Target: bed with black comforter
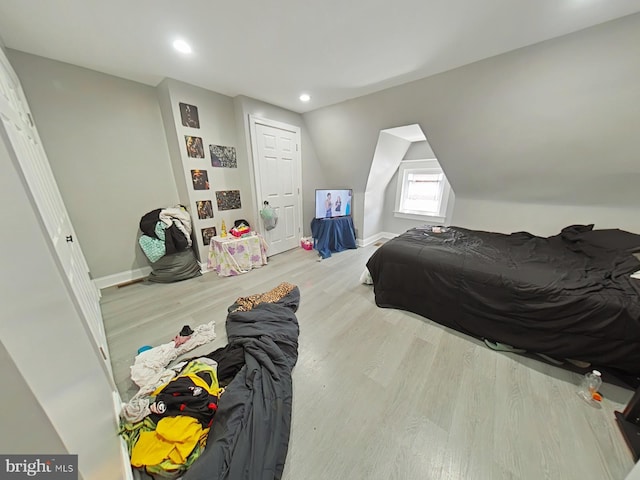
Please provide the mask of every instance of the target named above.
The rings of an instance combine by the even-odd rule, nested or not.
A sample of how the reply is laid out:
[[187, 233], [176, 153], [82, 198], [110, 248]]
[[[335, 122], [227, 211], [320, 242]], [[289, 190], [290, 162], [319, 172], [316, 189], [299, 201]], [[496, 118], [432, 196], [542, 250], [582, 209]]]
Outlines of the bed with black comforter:
[[367, 267], [373, 279], [376, 304], [381, 307], [404, 309], [464, 333], [560, 359], [576, 359], [636, 376], [640, 375], [640, 281], [630, 276], [640, 269], [640, 262], [634, 252], [640, 252], [640, 236], [620, 230], [593, 230], [593, 225], [565, 227], [559, 235], [543, 238], [523, 231], [509, 235], [451, 227], [436, 234], [430, 226], [412, 229], [384, 244], [369, 259]]

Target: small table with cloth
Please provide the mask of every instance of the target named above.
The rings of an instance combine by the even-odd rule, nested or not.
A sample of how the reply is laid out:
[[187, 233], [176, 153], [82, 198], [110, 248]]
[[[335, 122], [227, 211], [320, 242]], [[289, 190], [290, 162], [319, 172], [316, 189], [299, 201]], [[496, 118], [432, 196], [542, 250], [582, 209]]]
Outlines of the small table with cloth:
[[254, 231], [255, 234], [241, 237], [235, 237], [230, 235], [226, 237], [215, 236], [211, 238], [208, 259], [208, 269], [217, 272], [219, 276], [235, 276], [249, 271], [254, 268], [258, 268], [267, 264], [267, 244], [263, 237]]

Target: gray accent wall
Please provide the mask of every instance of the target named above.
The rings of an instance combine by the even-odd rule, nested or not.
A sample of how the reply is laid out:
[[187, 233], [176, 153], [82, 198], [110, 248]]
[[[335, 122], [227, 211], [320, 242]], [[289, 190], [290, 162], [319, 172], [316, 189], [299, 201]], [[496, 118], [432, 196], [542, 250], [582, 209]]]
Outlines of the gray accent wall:
[[[33, 203], [4, 129], [0, 126], [0, 200], [6, 207], [2, 218], [11, 228], [0, 229], [0, 259], [2, 266], [0, 281], [0, 304], [4, 310], [0, 324], [0, 368], [4, 395], [0, 416], [2, 452], [45, 454], [70, 452], [78, 455], [80, 478], [126, 479], [120, 443], [117, 433], [118, 421], [112, 396], [115, 386], [108, 376], [101, 356], [89, 335], [87, 326], [80, 318], [79, 309], [72, 299], [67, 281], [55, 256], [43, 223]], [[11, 428], [19, 420], [20, 428]]]
[[[384, 129], [416, 123], [421, 126], [456, 195], [453, 223], [473, 224], [481, 228], [508, 227], [500, 222], [500, 213], [480, 212], [481, 201], [530, 215], [514, 215], [518, 220], [517, 230], [538, 228], [541, 222], [551, 225], [567, 222], [575, 216], [562, 214], [580, 209], [599, 226], [609, 223], [609, 213], [617, 211], [618, 227], [639, 230], [631, 209], [639, 206], [640, 164], [637, 153], [640, 149], [640, 137], [637, 132], [640, 121], [640, 91], [637, 80], [640, 76], [640, 13], [524, 48], [417, 81], [304, 114], [305, 121], [330, 181], [352, 184], [358, 193], [364, 186], [379, 132]], [[394, 225], [389, 209], [382, 225]]]
[[[167, 78], [156, 88], [64, 63], [9, 49], [7, 55], [21, 81], [57, 182], [94, 279], [148, 267], [149, 263], [138, 245], [140, 217], [151, 210], [181, 203], [188, 207], [194, 221], [194, 235], [202, 262], [207, 261], [207, 249], [202, 243], [201, 228], [215, 226], [219, 231], [222, 218], [230, 229], [235, 219], [244, 218], [256, 227], [259, 221], [253, 190], [253, 173], [247, 115], [251, 114], [300, 127], [302, 136], [303, 194], [303, 225], [306, 236], [310, 233], [315, 188], [327, 188], [324, 170], [318, 162], [314, 146], [301, 115], [246, 97], [232, 98]], [[236, 146], [238, 169], [212, 168], [209, 152], [209, 144]], [[217, 212], [215, 190], [241, 190], [242, 209]], [[179, 101], [199, 107], [201, 129], [187, 128], [181, 125]], [[184, 140], [185, 133], [203, 137], [205, 159], [187, 158]], [[207, 169], [211, 190], [194, 192], [190, 176], [191, 168]], [[195, 199], [210, 199], [214, 209], [214, 219], [200, 221], [195, 210]]]
[[100, 277], [147, 266], [147, 261], [137, 243], [140, 217], [153, 209], [177, 204], [178, 196], [170, 165], [166, 139], [155, 88], [72, 65], [8, 49], [7, 55], [22, 84], [55, 177], [94, 279]]
[[[155, 88], [60, 62], [12, 50], [6, 52], [23, 85], [57, 181], [94, 278], [130, 271], [149, 265], [137, 244], [139, 218], [152, 209], [186, 202], [192, 214], [195, 206], [189, 196], [190, 178], [186, 177], [184, 138], [177, 105], [181, 100], [199, 106], [205, 151], [210, 143], [236, 146], [239, 169], [208, 168], [213, 193], [216, 189], [241, 189], [243, 210], [217, 213], [212, 225], [242, 217], [259, 226], [253, 183], [248, 115], [252, 114], [302, 128], [303, 228], [306, 236], [314, 213], [315, 188], [352, 188], [354, 192], [354, 217], [361, 239], [365, 189], [380, 130], [418, 123], [427, 137], [432, 151], [416, 143], [410, 147], [405, 159], [436, 155], [457, 196], [452, 223], [491, 230], [544, 230], [579, 217], [601, 226], [616, 218], [618, 227], [639, 231], [632, 209], [639, 206], [640, 162], [636, 161], [640, 145], [640, 88], [640, 13], [471, 64], [454, 70], [301, 115], [244, 96], [232, 98], [168, 79]], [[410, 223], [396, 220], [389, 205], [396, 199], [393, 177], [384, 192], [384, 206], [376, 228], [400, 234]], [[201, 244], [201, 223], [196, 221], [196, 238]]]
[[3, 386], [3, 407], [0, 413], [0, 429], [3, 433], [0, 437], [0, 451], [4, 454], [69, 454], [42, 407], [7, 351], [4, 344], [0, 341], [0, 376]]
[[469, 228], [493, 231], [504, 233], [526, 230], [536, 235], [543, 236], [557, 235], [565, 226], [576, 224], [595, 224], [596, 228], [619, 228], [640, 234], [640, 218], [637, 207], [616, 207], [585, 205], [581, 206], [507, 202], [488, 200], [457, 198], [453, 218], [451, 224]]

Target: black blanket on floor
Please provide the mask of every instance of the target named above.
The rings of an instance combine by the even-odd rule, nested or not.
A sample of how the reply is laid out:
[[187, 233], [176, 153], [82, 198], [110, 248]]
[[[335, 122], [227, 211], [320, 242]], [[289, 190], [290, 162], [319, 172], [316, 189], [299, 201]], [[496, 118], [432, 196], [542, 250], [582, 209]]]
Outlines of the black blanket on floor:
[[557, 358], [581, 360], [640, 376], [640, 281], [629, 278], [631, 274], [640, 269], [640, 263], [630, 252], [640, 251], [640, 236], [619, 230], [594, 230], [589, 226], [568, 226], [558, 235], [544, 239], [522, 231], [509, 235], [453, 227], [444, 233], [433, 233], [430, 227], [412, 229], [383, 245], [369, 259], [367, 266], [374, 282], [375, 300], [378, 306], [405, 309], [465, 333]]
[[[241, 347], [244, 351], [243, 366], [220, 397], [218, 408], [208, 439], [205, 451], [183, 477], [184, 480], [271, 480], [281, 478], [288, 447], [291, 420], [292, 398], [292, 370], [297, 360], [299, 327], [295, 314], [301, 298], [297, 287], [278, 302], [258, 304], [248, 311], [235, 311], [232, 305], [225, 324], [231, 352]], [[226, 368], [234, 368], [227, 363]]]

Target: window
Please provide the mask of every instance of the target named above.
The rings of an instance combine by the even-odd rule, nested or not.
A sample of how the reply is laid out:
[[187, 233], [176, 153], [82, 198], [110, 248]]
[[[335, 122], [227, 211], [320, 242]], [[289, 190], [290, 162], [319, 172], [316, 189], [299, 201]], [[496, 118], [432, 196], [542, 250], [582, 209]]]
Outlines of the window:
[[447, 205], [451, 191], [449, 184], [437, 160], [402, 161], [399, 168], [395, 216], [405, 218], [441, 222], [445, 221]]

